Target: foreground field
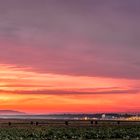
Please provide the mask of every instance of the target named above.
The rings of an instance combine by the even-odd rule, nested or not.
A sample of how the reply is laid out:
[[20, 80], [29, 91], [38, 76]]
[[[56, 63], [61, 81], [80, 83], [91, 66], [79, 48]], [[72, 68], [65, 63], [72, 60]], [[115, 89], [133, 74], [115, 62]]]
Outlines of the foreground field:
[[0, 140], [99, 140], [103, 139], [108, 140], [140, 140], [140, 122], [132, 121], [133, 122], [115, 121], [88, 121], [60, 120], [31, 120], [23, 119], [25, 120], [19, 119], [0, 119]]
[[119, 126], [107, 127], [68, 127], [70, 126], [64, 127], [65, 126], [58, 127], [52, 126], [54, 127], [40, 126], [23, 126], [25, 127], [20, 126], [16, 126], [12, 127], [13, 126], [7, 127], [0, 128], [0, 140], [92, 140], [96, 139], [97, 140], [101, 139], [112, 140], [112, 139], [117, 140], [139, 140], [140, 138], [140, 126], [128, 126], [122, 127], [124, 126], [118, 127]]

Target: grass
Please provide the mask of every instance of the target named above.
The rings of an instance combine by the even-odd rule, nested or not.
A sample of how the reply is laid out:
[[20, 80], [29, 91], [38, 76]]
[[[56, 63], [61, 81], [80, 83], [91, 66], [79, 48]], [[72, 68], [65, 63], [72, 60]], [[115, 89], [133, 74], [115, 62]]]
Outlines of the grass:
[[[71, 123], [67, 125], [64, 121], [40, 120], [33, 120], [34, 122], [32, 125], [31, 123], [32, 120], [0, 120], [0, 140], [104, 140], [140, 140], [140, 125], [136, 123], [131, 122], [131, 124], [124, 124], [120, 125], [114, 124], [116, 125], [110, 125], [110, 121], [104, 124], [97, 124], [99, 125], [92, 124], [91, 125], [89, 121], [75, 122], [71, 122]], [[41, 124], [46, 123], [45, 125], [36, 125], [35, 121], [37, 121]], [[12, 122], [10, 126], [8, 122]]]
[[95, 127], [97, 128], [91, 127], [63, 127], [65, 126], [58, 127], [34, 126], [26, 126], [22, 127], [18, 126], [19, 127], [13, 126], [15, 127], [8, 127], [0, 128], [0, 140], [95, 140], [93, 139], [99, 140], [103, 139], [108, 140], [133, 140], [139, 140], [140, 138], [140, 127], [136, 126], [130, 127], [132, 126], [122, 127], [124, 126], [118, 127], [119, 126], [111, 127]]

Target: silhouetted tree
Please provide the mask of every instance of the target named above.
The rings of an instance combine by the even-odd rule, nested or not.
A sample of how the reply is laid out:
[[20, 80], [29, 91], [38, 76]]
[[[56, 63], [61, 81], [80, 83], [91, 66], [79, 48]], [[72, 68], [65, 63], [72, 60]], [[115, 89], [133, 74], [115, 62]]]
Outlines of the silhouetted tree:
[[33, 121], [31, 121], [30, 124], [33, 125]]
[[11, 126], [11, 122], [8, 122], [8, 125]]
[[98, 123], [98, 121], [95, 121], [96, 126]]
[[65, 121], [65, 125], [68, 125], [68, 121]]
[[37, 123], [36, 121], [36, 125], [39, 125], [38, 121]]
[[118, 126], [120, 123], [120, 121], [117, 121]]

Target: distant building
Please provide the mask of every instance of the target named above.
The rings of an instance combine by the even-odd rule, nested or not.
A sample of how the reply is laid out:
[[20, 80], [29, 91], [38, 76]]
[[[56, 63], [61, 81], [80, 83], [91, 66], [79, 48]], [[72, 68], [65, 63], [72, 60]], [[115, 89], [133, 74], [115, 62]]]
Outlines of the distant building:
[[106, 117], [106, 115], [104, 114], [102, 114], [102, 119], [105, 119]]
[[118, 118], [112, 115], [114, 114], [102, 114], [101, 119], [105, 120], [103, 119], [110, 120], [116, 119]]
[[132, 121], [130, 120], [135, 121], [140, 121], [140, 117], [138, 116], [133, 116], [131, 117], [125, 119], [127, 120], [129, 120]]

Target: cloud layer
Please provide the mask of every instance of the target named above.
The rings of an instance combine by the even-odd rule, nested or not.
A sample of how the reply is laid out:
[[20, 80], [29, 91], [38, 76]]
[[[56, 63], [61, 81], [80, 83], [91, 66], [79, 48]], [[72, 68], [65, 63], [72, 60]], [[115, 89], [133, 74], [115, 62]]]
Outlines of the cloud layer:
[[140, 36], [140, 18], [139, 16], [140, 12], [139, 8], [140, 4], [139, 0], [127, 1], [117, 0], [115, 3], [111, 0], [95, 0], [93, 1], [89, 0], [73, 1], [75, 0], [68, 1], [62, 0], [58, 1], [54, 0], [41, 1], [35, 0], [24, 1], [20, 0], [7, 0], [0, 2], [0, 53], [0, 59], [1, 63], [9, 63], [18, 65], [22, 67], [27, 66], [44, 73], [56, 73], [70, 75], [79, 75], [107, 77], [125, 78], [136, 79], [140, 79], [139, 70], [140, 72], [140, 42], [138, 37]]

